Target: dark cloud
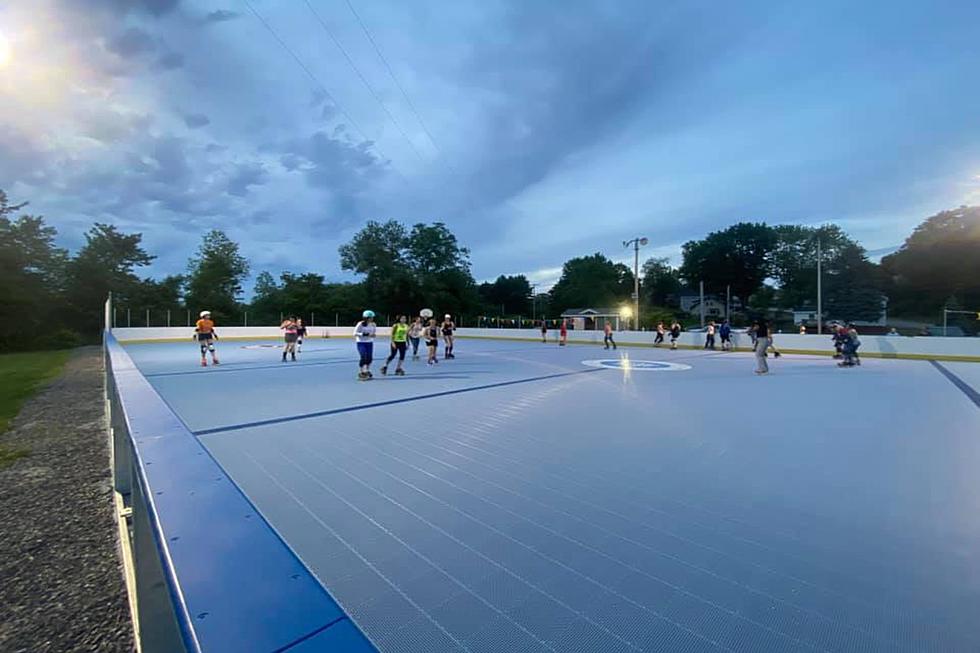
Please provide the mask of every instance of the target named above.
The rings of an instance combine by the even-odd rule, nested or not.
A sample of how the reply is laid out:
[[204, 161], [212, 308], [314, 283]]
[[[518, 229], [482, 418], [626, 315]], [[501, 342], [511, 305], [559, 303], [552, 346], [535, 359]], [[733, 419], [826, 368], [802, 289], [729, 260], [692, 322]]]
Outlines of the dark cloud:
[[157, 47], [155, 40], [148, 32], [136, 27], [130, 27], [107, 42], [106, 47], [108, 50], [124, 58], [132, 58], [154, 52]]
[[180, 5], [180, 0], [71, 0], [77, 5], [90, 10], [99, 10], [122, 14], [129, 12], [143, 13], [156, 17], [163, 16], [172, 12]]
[[204, 20], [208, 23], [217, 23], [230, 21], [240, 17], [240, 13], [228, 10], [216, 10], [207, 14]]
[[172, 70], [183, 67], [185, 59], [182, 54], [175, 52], [169, 52], [159, 57], [155, 63], [155, 67], [162, 70]]
[[187, 127], [191, 129], [197, 129], [209, 125], [211, 121], [208, 116], [203, 114], [192, 113], [184, 115], [184, 121]]
[[265, 184], [268, 179], [268, 174], [263, 166], [257, 163], [245, 163], [238, 165], [228, 180], [227, 185], [227, 192], [231, 195], [239, 197], [243, 197], [247, 195], [251, 186], [257, 186]]

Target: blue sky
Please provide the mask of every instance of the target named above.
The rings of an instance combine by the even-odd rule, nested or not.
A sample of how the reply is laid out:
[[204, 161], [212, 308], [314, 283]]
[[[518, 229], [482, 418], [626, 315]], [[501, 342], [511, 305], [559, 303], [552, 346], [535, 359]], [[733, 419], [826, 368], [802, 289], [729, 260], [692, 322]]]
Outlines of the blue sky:
[[[980, 201], [980, 89], [978, 85], [980, 2], [809, 3], [442, 1], [290, 0], [22, 0], [0, 4], [0, 32], [11, 53], [0, 67], [0, 184], [14, 200], [29, 199], [73, 249], [96, 219], [143, 233], [148, 250], [158, 255], [152, 274], [180, 272], [206, 230], [221, 227], [237, 240], [256, 271], [315, 271], [342, 280], [336, 250], [369, 219], [446, 222], [470, 249], [477, 279], [522, 272], [546, 288], [569, 257], [600, 251], [620, 261], [631, 258], [620, 242], [640, 234], [652, 239], [644, 255], [670, 256], [678, 264], [681, 243], [742, 219], [809, 224], [836, 221], [873, 252], [900, 244], [914, 226], [937, 210]], [[252, 8], [296, 55], [287, 53]], [[367, 35], [377, 44], [395, 75], [391, 75]]]

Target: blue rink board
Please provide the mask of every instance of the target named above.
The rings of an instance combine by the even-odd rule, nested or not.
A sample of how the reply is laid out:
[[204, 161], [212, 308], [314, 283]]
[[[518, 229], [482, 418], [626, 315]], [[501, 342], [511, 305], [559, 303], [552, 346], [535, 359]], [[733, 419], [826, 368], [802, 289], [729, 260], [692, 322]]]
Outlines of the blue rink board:
[[[354, 345], [346, 340], [308, 340], [298, 362], [282, 364], [268, 343], [220, 343], [221, 367], [198, 369], [193, 343], [135, 344], [126, 347], [142, 372], [381, 653], [462, 651], [980, 651], [980, 493], [980, 410], [966, 393], [929, 361], [866, 360], [860, 369], [838, 369], [830, 359], [788, 355], [770, 362], [774, 374], [755, 378], [748, 354], [544, 345], [529, 342], [459, 341], [456, 358], [432, 368], [410, 360], [407, 375], [357, 383]], [[980, 366], [943, 364], [966, 388], [978, 389]], [[680, 371], [617, 363], [620, 357], [690, 366]], [[590, 359], [610, 359], [615, 369], [582, 365]], [[310, 638], [302, 650], [330, 650]]]

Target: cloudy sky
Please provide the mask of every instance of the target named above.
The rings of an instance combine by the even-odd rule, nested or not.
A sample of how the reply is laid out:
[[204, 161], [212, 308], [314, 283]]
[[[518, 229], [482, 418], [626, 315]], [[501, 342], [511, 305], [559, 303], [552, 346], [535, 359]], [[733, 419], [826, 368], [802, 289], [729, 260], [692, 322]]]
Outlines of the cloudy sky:
[[520, 272], [547, 287], [567, 258], [597, 251], [626, 260], [621, 241], [640, 234], [652, 240], [645, 253], [679, 258], [680, 244], [738, 220], [804, 223], [839, 222], [873, 253], [899, 244], [919, 221], [938, 210], [980, 200], [980, 89], [978, 83], [980, 3], [973, 1], [805, 2], [542, 2], [524, 0], [8, 0], [0, 3], [0, 187], [57, 226], [63, 245], [76, 248], [93, 220], [143, 233], [156, 275], [182, 271], [204, 232], [218, 226], [240, 242], [255, 271], [316, 271], [341, 280], [336, 248], [369, 219], [446, 222], [472, 250], [473, 272], [479, 280]]

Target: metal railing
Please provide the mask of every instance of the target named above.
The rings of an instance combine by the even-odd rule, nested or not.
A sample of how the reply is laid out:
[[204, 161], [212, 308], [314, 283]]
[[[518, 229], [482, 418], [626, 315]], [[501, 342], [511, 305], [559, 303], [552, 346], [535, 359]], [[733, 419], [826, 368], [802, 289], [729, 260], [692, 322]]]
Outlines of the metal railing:
[[[105, 395], [114, 494], [127, 585], [138, 651], [149, 653], [284, 652], [301, 643], [319, 650], [341, 650], [351, 653], [377, 653], [375, 649], [311, 573], [280, 538], [202, 444], [161, 399], [108, 328], [104, 332]], [[106, 324], [110, 324], [111, 309], [107, 301]]]

